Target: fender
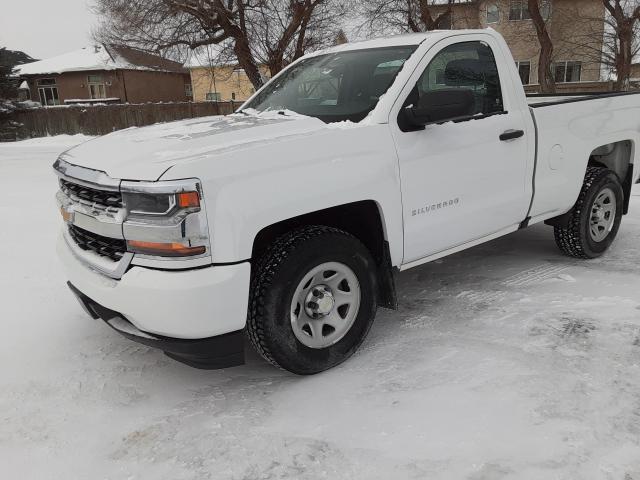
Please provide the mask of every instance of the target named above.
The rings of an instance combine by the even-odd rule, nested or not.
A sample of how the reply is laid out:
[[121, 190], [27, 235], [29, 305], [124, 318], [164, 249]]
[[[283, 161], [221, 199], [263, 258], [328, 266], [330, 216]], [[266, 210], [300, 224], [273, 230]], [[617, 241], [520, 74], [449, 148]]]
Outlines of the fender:
[[384, 124], [329, 126], [324, 125], [317, 130], [304, 135], [283, 138], [272, 142], [258, 142], [236, 149], [229, 159], [229, 152], [224, 152], [225, 159], [205, 158], [174, 166], [163, 176], [163, 180], [191, 176], [198, 170], [207, 202], [213, 259], [213, 263], [230, 263], [251, 259], [254, 239], [260, 231], [269, 226], [294, 217], [336, 206], [372, 199], [378, 205], [385, 239], [390, 245], [390, 263], [395, 266], [402, 262], [403, 242], [401, 195], [398, 161], [388, 126]]

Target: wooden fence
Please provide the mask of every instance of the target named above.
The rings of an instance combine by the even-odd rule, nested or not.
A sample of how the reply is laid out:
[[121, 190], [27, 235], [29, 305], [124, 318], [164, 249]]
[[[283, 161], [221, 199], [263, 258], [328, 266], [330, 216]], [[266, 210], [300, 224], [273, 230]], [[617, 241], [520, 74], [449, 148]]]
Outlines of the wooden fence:
[[16, 111], [12, 116], [12, 120], [22, 124], [18, 135], [22, 137], [40, 137], [52, 135], [67, 134], [103, 135], [113, 131], [136, 126], [137, 127], [163, 122], [214, 115], [223, 115], [231, 113], [241, 104], [237, 102], [207, 102], [197, 103], [185, 102], [181, 103], [115, 104], [111, 105], [89, 106], [73, 106], [40, 108]]

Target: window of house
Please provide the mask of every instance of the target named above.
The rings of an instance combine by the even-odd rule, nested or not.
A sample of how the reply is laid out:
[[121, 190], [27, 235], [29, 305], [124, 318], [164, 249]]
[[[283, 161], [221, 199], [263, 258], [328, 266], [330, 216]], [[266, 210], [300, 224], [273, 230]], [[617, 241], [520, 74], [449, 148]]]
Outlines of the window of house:
[[213, 101], [218, 102], [221, 100], [221, 96], [220, 93], [216, 92], [210, 92], [206, 93], [206, 100], [209, 101]]
[[44, 106], [59, 105], [60, 103], [56, 81], [54, 78], [44, 78], [36, 81], [40, 102]]
[[540, 10], [542, 18], [546, 21], [550, 19], [551, 15], [551, 2], [550, 0], [546, 1], [543, 0], [540, 4]]
[[526, 20], [530, 19], [530, 17], [527, 0], [511, 0], [509, 7], [509, 20]]
[[234, 92], [232, 92], [231, 96], [232, 100], [236, 100], [236, 93]]
[[581, 62], [569, 61], [565, 62], [556, 62], [554, 65], [554, 77], [556, 83], [577, 82], [581, 81]]
[[497, 4], [491, 4], [487, 6], [487, 23], [489, 24], [494, 23], [498, 23], [499, 21], [499, 8]]
[[185, 93], [186, 97], [191, 98], [193, 97], [192, 83], [185, 83]]
[[408, 103], [420, 102], [420, 98], [427, 93], [442, 89], [471, 91], [474, 98], [474, 107], [472, 115], [488, 115], [503, 111], [503, 102], [497, 65], [491, 48], [483, 42], [464, 42], [449, 46], [440, 51], [428, 65], [418, 81], [414, 90], [407, 100]]
[[[528, 0], [510, 0], [509, 20], [527, 20], [531, 18], [528, 6]], [[544, 21], [550, 20], [551, 12], [551, 0], [542, 0], [539, 5], [541, 15]]]
[[106, 91], [106, 86], [102, 75], [88, 75], [87, 82], [91, 99], [102, 99], [107, 98]]
[[530, 78], [531, 68], [530, 61], [516, 61], [516, 64], [521, 81], [524, 86], [530, 84]]

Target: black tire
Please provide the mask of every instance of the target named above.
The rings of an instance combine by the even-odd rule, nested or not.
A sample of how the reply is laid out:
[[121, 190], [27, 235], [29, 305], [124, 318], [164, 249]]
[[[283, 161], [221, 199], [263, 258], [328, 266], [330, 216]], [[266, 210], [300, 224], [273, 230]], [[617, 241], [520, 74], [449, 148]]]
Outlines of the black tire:
[[[560, 250], [566, 255], [578, 258], [589, 259], [601, 256], [609, 247], [615, 238], [619, 229], [623, 212], [624, 192], [619, 179], [615, 172], [601, 167], [588, 167], [583, 185], [577, 201], [573, 208], [569, 213], [570, 217], [565, 227], [555, 226], [554, 231], [555, 241]], [[590, 221], [594, 203], [599, 194], [607, 188], [614, 192], [616, 203], [616, 209], [614, 223], [606, 238], [600, 241], [595, 241], [590, 232]]]
[[[375, 263], [368, 249], [352, 235], [338, 229], [324, 226], [308, 226], [288, 233], [279, 238], [259, 260], [252, 275], [250, 304], [246, 330], [251, 343], [266, 360], [279, 367], [296, 374], [306, 375], [318, 373], [340, 364], [354, 353], [366, 337], [376, 313], [376, 293]], [[300, 342], [294, 333], [291, 322], [291, 304], [298, 286], [308, 272], [326, 262], [339, 262], [349, 267], [356, 276], [360, 286], [360, 304], [353, 323], [345, 335], [336, 343], [325, 348], [311, 348]]]

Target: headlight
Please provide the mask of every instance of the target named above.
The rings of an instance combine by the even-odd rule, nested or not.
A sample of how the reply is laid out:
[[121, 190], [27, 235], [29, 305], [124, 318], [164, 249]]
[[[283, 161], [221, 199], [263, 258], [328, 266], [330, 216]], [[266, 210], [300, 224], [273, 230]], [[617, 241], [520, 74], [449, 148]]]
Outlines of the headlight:
[[139, 259], [174, 260], [178, 257], [201, 257], [210, 255], [208, 229], [200, 182], [194, 179], [190, 180], [147, 182], [136, 182], [122, 181], [121, 186], [124, 206], [128, 214], [123, 225], [123, 235], [127, 243], [128, 251], [135, 253], [134, 264]]
[[175, 196], [173, 195], [134, 193], [123, 193], [123, 202], [129, 214], [150, 215], [167, 215], [175, 206]]
[[162, 215], [166, 216], [172, 213], [176, 209], [188, 209], [191, 211], [198, 211], [200, 207], [200, 197], [197, 191], [181, 192], [173, 194], [152, 194], [137, 192], [139, 193], [123, 193], [123, 202], [129, 213], [133, 215]]

